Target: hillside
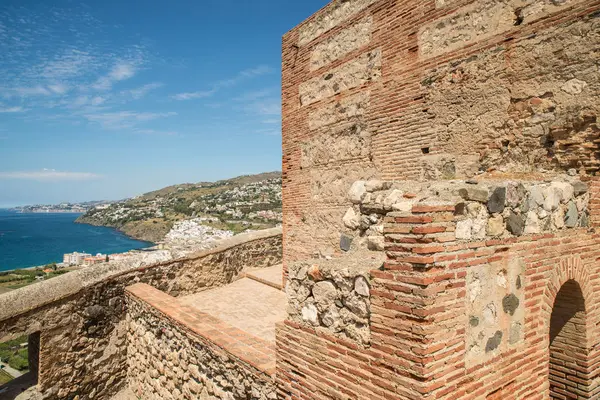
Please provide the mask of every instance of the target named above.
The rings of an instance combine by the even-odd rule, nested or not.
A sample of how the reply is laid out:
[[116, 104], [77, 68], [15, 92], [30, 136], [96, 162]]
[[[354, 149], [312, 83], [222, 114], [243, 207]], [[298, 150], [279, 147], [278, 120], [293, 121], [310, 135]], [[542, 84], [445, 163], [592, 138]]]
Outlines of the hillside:
[[281, 222], [281, 172], [271, 172], [254, 175], [248, 175], [215, 182], [190, 183], [175, 185], [147, 193], [143, 195], [106, 205], [97, 206], [78, 218], [76, 222], [100, 226], [114, 227], [134, 238], [156, 243], [162, 241], [177, 222], [192, 219], [202, 219], [204, 225], [237, 233], [250, 229], [263, 229], [275, 226]]

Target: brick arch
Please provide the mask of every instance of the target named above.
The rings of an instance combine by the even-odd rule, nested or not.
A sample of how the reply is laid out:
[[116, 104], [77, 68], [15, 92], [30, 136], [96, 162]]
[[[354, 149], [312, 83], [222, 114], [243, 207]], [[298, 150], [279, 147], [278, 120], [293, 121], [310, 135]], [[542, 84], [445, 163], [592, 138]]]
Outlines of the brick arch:
[[590, 343], [591, 336], [590, 331], [593, 325], [590, 311], [594, 304], [594, 292], [589, 274], [578, 256], [562, 259], [551, 272], [545, 292], [545, 303], [543, 307], [543, 317], [548, 329], [545, 335], [548, 341], [548, 368], [549, 396], [553, 399], [558, 399], [570, 394], [577, 395], [581, 398], [592, 398], [592, 371], [590, 367], [591, 348]]
[[542, 305], [542, 311], [545, 318], [549, 321], [556, 298], [560, 290], [564, 284], [571, 280], [575, 281], [579, 286], [583, 295], [586, 311], [590, 310], [593, 304], [596, 304], [594, 291], [590, 276], [588, 271], [583, 264], [579, 256], [573, 256], [562, 259], [551, 272], [544, 294], [544, 302]]

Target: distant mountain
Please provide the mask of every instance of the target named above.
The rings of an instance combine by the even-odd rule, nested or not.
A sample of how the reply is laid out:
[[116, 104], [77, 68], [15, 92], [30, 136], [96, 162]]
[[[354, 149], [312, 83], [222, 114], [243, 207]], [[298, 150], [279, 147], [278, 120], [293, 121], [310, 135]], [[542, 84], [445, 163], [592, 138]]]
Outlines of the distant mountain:
[[194, 218], [205, 218], [206, 225], [239, 233], [248, 229], [262, 229], [275, 226], [281, 222], [281, 172], [271, 172], [254, 175], [247, 175], [215, 182], [188, 183], [171, 186], [128, 199], [108, 204], [102, 204], [89, 209], [86, 213], [78, 218], [76, 222], [100, 226], [107, 226], [117, 228], [133, 238], [160, 243], [176, 222]]

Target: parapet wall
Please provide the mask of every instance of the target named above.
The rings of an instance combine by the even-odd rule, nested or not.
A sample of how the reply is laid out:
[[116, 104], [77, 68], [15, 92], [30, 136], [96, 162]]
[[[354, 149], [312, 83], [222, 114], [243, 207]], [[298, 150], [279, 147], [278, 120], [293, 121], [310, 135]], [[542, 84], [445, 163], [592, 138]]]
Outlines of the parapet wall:
[[598, 126], [600, 83], [597, 72], [595, 49], [600, 41], [599, 2], [595, 0], [536, 1], [532, 0], [420, 0], [335, 0], [285, 36], [283, 40], [283, 175], [285, 263], [303, 259], [341, 255], [340, 236], [347, 233], [342, 220], [351, 202], [346, 194], [354, 182], [378, 179], [389, 181], [406, 180], [428, 181], [471, 178], [481, 173], [500, 172], [508, 175], [552, 177], [570, 171], [583, 176], [598, 172]]
[[108, 399], [125, 385], [127, 370], [127, 336], [128, 326], [125, 320], [125, 287], [140, 282], [145, 283], [174, 296], [188, 294], [229, 283], [245, 268], [270, 266], [281, 262], [281, 229], [272, 229], [238, 236], [223, 241], [216, 248], [181, 259], [149, 266], [121, 266], [105, 265], [95, 268], [84, 269], [1, 295], [0, 300], [0, 341], [27, 334], [40, 333], [39, 391], [45, 399], [72, 399], [77, 396], [81, 399]]
[[275, 381], [271, 376], [274, 372], [274, 362], [264, 361], [274, 359], [274, 346], [266, 341], [256, 338], [213, 317], [181, 305], [173, 298], [147, 285], [137, 284], [127, 289], [127, 324], [128, 332], [127, 365], [128, 385], [138, 397], [145, 399], [196, 399], [200, 398], [252, 400], [276, 399]]

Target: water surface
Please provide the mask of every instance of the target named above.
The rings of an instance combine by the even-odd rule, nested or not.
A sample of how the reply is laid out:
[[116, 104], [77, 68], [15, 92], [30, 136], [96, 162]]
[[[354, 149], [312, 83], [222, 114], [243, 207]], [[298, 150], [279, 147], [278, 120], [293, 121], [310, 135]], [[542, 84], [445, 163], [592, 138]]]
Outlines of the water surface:
[[122, 233], [110, 228], [92, 226], [73, 223], [80, 214], [68, 214], [64, 213], [50, 214], [27, 213], [21, 214], [13, 211], [0, 209], [0, 271], [48, 264], [54, 262], [62, 262], [63, 254], [76, 251], [94, 254], [99, 253], [107, 254], [118, 253], [151, 246], [153, 244], [132, 239]]

